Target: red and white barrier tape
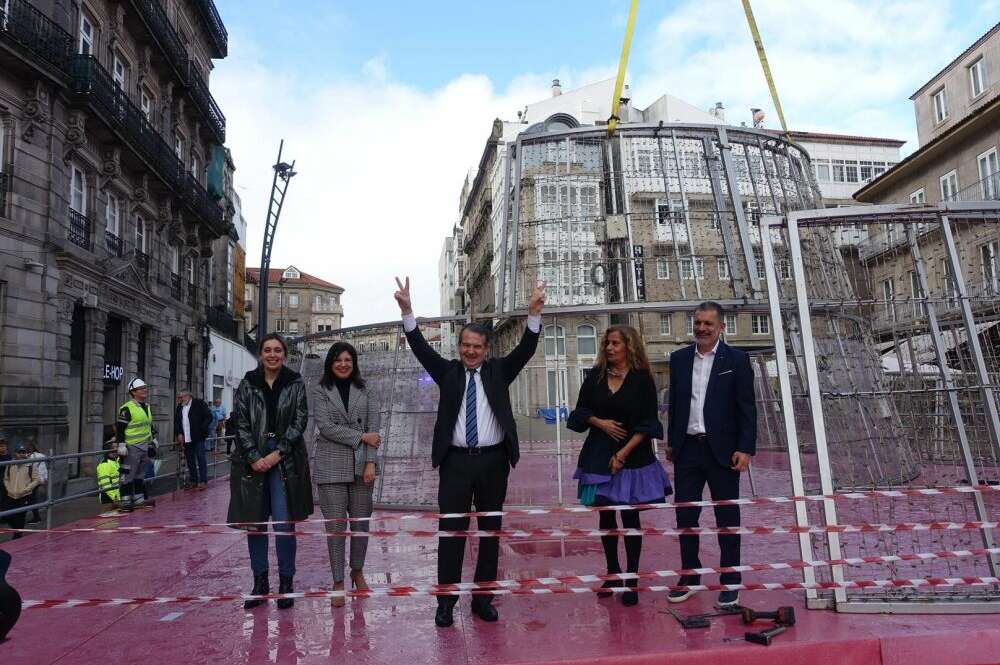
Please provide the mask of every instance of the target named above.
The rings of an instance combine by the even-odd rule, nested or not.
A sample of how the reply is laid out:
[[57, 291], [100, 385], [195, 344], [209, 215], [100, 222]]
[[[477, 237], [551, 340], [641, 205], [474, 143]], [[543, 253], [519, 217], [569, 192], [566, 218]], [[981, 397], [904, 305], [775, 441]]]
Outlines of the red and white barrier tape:
[[[329, 531], [255, 531], [250, 533], [265, 535], [343, 537], [404, 537], [427, 538], [450, 537], [554, 538], [580, 538], [606, 536], [758, 535], [789, 534], [876, 533], [953, 530], [993, 529], [1000, 528], [1000, 521], [968, 521], [964, 522], [930, 522], [926, 523], [908, 522], [892, 524], [874, 523], [799, 526], [789, 525], [770, 527], [706, 527], [672, 528], [648, 527], [633, 529], [545, 528], [484, 530], [411, 530]], [[49, 533], [86, 533], [151, 535], [234, 534], [233, 530], [202, 529], [184, 525], [163, 526], [78, 527], [43, 530], [0, 528], [0, 532], [18, 532], [38, 534]]]
[[588, 594], [600, 590], [618, 593], [633, 590], [645, 592], [686, 591], [764, 591], [899, 588], [930, 588], [964, 586], [986, 586], [1000, 584], [1000, 577], [950, 577], [936, 578], [861, 580], [838, 582], [786, 582], [764, 583], [686, 585], [656, 585], [634, 588], [620, 587], [605, 589], [586, 587], [572, 587], [462, 588], [458, 585], [443, 585], [451, 588], [442, 588], [438, 585], [385, 587], [366, 590], [316, 591], [261, 595], [182, 596], [160, 597], [24, 600], [22, 609], [59, 609], [218, 602], [230, 602], [251, 599], [273, 599], [290, 598], [297, 599], [346, 597], [361, 598], [388, 596], [393, 597], [487, 595], [497, 596], [510, 595]]

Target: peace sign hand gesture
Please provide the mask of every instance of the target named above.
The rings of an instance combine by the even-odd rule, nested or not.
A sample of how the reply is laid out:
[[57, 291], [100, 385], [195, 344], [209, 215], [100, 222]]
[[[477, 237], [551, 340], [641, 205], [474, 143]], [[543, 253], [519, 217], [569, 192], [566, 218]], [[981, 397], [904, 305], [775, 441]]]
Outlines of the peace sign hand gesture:
[[400, 308], [401, 314], [404, 316], [412, 314], [412, 308], [410, 294], [410, 281], [408, 275], [405, 279], [405, 284], [395, 277], [398, 289], [394, 294], [395, 299]]

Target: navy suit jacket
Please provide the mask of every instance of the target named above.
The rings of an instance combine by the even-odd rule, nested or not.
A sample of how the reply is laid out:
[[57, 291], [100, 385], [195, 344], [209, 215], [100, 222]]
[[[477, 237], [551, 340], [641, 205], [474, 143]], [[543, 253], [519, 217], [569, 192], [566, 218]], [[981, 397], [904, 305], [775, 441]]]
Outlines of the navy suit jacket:
[[[756, 451], [756, 407], [754, 391], [754, 378], [748, 354], [719, 341], [706, 392], [703, 412], [708, 443], [717, 462], [727, 468], [732, 466], [732, 455], [736, 450], [753, 456]], [[668, 444], [673, 450], [675, 459], [685, 444], [691, 404], [693, 362], [696, 348], [693, 344], [672, 353], [670, 357], [670, 384], [668, 400]]]

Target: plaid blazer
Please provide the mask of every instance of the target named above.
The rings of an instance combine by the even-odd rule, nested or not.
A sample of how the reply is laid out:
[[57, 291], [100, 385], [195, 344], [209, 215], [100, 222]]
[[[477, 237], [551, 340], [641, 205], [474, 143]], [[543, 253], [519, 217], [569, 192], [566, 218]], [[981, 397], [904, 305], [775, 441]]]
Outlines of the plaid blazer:
[[313, 389], [313, 418], [318, 431], [313, 472], [314, 481], [318, 484], [326, 483], [351, 482], [362, 475], [364, 464], [368, 462], [378, 463], [377, 450], [362, 443], [360, 437], [364, 432], [378, 432], [380, 427], [380, 416], [378, 403], [370, 392], [351, 384], [349, 396], [349, 406], [345, 408], [338, 389], [334, 386], [328, 389], [317, 383]]

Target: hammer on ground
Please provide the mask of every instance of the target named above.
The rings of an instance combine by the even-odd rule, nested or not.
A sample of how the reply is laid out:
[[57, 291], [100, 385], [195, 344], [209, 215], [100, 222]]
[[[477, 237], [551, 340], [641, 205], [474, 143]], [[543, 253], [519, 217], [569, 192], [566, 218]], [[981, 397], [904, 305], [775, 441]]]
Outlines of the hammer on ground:
[[757, 632], [745, 632], [745, 640], [752, 643], [767, 646], [771, 644], [772, 638], [786, 631], [788, 627], [783, 625], [779, 625], [768, 630]]
[[795, 614], [793, 606], [781, 606], [776, 611], [770, 612], [757, 611], [751, 608], [743, 607], [741, 611], [742, 620], [744, 624], [750, 624], [760, 620], [770, 620], [779, 626], [790, 626], [795, 625]]

